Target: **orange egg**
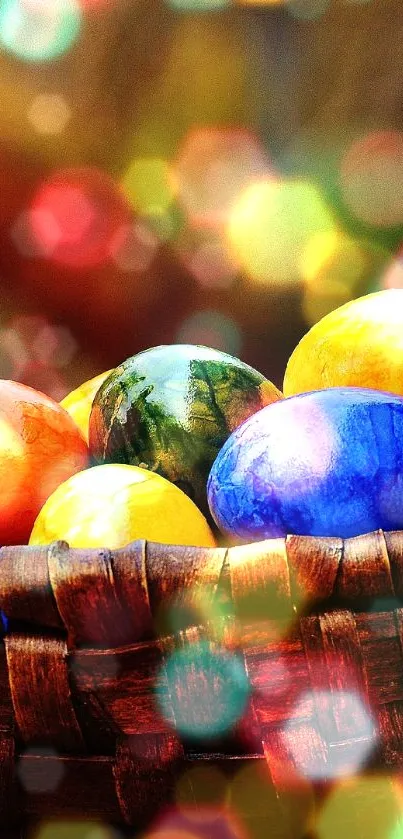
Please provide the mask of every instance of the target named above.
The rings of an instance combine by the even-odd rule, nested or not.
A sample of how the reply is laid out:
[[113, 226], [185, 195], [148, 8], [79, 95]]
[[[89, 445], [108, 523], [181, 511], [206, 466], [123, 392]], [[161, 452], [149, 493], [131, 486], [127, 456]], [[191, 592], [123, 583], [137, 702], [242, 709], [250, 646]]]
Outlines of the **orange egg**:
[[6, 380], [0, 380], [0, 544], [23, 544], [27, 542], [34, 522], [45, 501], [62, 482], [88, 465], [88, 448], [83, 436], [67, 412], [55, 401], [42, 393], [22, 384]]

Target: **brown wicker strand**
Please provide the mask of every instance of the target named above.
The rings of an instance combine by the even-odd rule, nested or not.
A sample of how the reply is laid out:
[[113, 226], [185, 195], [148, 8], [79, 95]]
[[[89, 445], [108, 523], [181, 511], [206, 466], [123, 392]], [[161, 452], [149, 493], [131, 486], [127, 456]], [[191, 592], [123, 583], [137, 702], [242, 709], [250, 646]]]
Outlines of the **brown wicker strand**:
[[162, 545], [140, 541], [116, 551], [92, 549], [70, 549], [66, 543], [56, 543], [48, 548], [4, 547], [0, 550], [0, 605], [10, 618], [27, 620], [37, 626], [65, 627], [70, 645], [119, 646], [152, 637], [162, 609], [184, 607], [188, 609], [188, 626], [194, 623], [199, 595], [202, 590], [205, 603], [213, 603], [221, 597], [227, 580], [233, 603], [227, 605], [243, 622], [250, 615], [270, 616], [277, 619], [316, 603], [350, 603], [361, 607], [372, 598], [403, 597], [403, 534], [377, 532], [344, 540], [293, 536], [238, 547], [209, 549]]
[[106, 641], [114, 647], [142, 637], [150, 632], [151, 620], [145, 576], [145, 543], [140, 541], [131, 544], [129, 548], [113, 552], [106, 550], [71, 550], [65, 542], [55, 543], [49, 553], [49, 576], [60, 615], [67, 630], [70, 645], [91, 644], [102, 644]]
[[[402, 769], [403, 763], [403, 610], [403, 534], [378, 532], [344, 540], [291, 536], [250, 545], [209, 550], [161, 545], [140, 541], [118, 551], [70, 549], [64, 542], [44, 548], [9, 547], [0, 549], [0, 605], [9, 618], [31, 624], [29, 633], [11, 630], [0, 653], [0, 802], [6, 819], [19, 810], [36, 818], [82, 816], [140, 825], [171, 796], [179, 769], [211, 760], [231, 777], [242, 764], [266, 764], [278, 807], [278, 838], [301, 837], [301, 825], [309, 824], [320, 797], [320, 787], [354, 765], [359, 752], [365, 765]], [[214, 755], [208, 736], [208, 719], [228, 700], [226, 682], [191, 661], [196, 648], [242, 658], [251, 694], [233, 733], [238, 754]], [[204, 756], [187, 753], [184, 723], [197, 726], [200, 713], [206, 718], [206, 743], [199, 743]], [[181, 667], [179, 652], [191, 654]], [[9, 802], [17, 795], [14, 811]]]
[[5, 638], [5, 642], [11, 695], [16, 723], [23, 742], [28, 745], [32, 743], [49, 744], [62, 751], [71, 752], [86, 750], [72, 702], [66, 662], [67, 650], [65, 643], [61, 639], [14, 634]]

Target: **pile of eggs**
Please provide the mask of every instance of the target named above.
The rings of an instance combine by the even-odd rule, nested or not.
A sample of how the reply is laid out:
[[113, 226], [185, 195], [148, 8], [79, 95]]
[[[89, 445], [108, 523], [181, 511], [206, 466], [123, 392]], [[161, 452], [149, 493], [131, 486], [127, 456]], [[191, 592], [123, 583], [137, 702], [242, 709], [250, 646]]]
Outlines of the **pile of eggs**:
[[[158, 542], [210, 547], [218, 543], [242, 543], [295, 534], [346, 538], [379, 529], [399, 530], [403, 525], [403, 290], [388, 290], [354, 300], [326, 316], [307, 333], [295, 349], [287, 365], [283, 394], [264, 376], [238, 359], [213, 349], [189, 345], [160, 346], [142, 352], [77, 389], [58, 405], [40, 394], [34, 398], [48, 400], [40, 418], [36, 412], [36, 439], [20, 420], [28, 411], [20, 390], [24, 386], [4, 381], [0, 389], [0, 433], [5, 425], [4, 393], [12, 403], [11, 389], [20, 407], [8, 412], [8, 433], [0, 434], [0, 468], [4, 475], [2, 543], [47, 544], [55, 539], [64, 539], [73, 547], [120, 547], [140, 537]], [[38, 450], [35, 475], [28, 462], [34, 450]], [[48, 428], [58, 427], [57, 443]]]

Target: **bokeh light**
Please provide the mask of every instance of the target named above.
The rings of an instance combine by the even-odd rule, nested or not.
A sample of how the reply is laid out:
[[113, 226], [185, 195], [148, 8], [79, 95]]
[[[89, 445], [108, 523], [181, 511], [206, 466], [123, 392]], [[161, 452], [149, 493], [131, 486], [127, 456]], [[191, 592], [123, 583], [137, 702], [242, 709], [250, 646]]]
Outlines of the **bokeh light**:
[[234, 776], [229, 787], [228, 799], [230, 804], [246, 826], [249, 839], [266, 839], [279, 836], [288, 835], [299, 839], [310, 834], [307, 829], [312, 825], [314, 810], [314, 799], [312, 790], [304, 787], [302, 796], [298, 789], [282, 790], [280, 799], [276, 788], [271, 777], [269, 768], [265, 760], [250, 761], [239, 770]]
[[70, 390], [60, 371], [69, 367], [78, 352], [78, 345], [70, 330], [62, 325], [51, 324], [43, 315], [16, 315], [6, 319], [0, 329], [0, 377], [14, 380], [40, 390], [59, 402]]
[[187, 808], [176, 808], [164, 813], [148, 831], [142, 835], [142, 839], [253, 839], [247, 833], [235, 813], [228, 808], [224, 812], [221, 807], [205, 806], [196, 804]]
[[[22, 753], [17, 764], [17, 775], [20, 783], [27, 793], [34, 794], [38, 794], [50, 793], [56, 790], [63, 778], [66, 769], [61, 761], [57, 759], [57, 752], [51, 748], [38, 747], [29, 749]], [[37, 769], [38, 756], [41, 758], [41, 772], [39, 773]]]
[[35, 97], [28, 111], [28, 120], [36, 131], [41, 134], [48, 135], [56, 135], [62, 133], [68, 122], [71, 116], [71, 110], [64, 96], [57, 94], [50, 94], [43, 93]]
[[311, 780], [325, 780], [352, 775], [360, 770], [374, 748], [376, 744], [377, 737], [373, 721], [361, 697], [355, 691], [343, 690], [328, 691], [324, 690], [306, 690], [300, 697], [293, 711], [293, 720], [303, 718], [303, 709], [311, 703], [320, 707], [322, 718], [327, 718], [326, 727], [329, 732], [333, 730], [334, 734], [330, 736], [336, 743], [340, 736], [338, 730], [343, 729], [344, 735], [343, 740], [351, 739], [351, 748], [347, 750], [329, 749], [326, 761], [320, 749], [314, 750], [308, 736], [305, 743], [301, 742], [301, 738], [295, 736], [295, 721], [287, 723], [282, 733], [282, 739], [300, 775]]
[[373, 839], [403, 839], [403, 809], [402, 792], [398, 779], [394, 780], [386, 775], [361, 776], [338, 783], [325, 802], [317, 818], [316, 831], [317, 839], [354, 839], [369, 837]]
[[156, 236], [160, 243], [169, 242], [175, 240], [183, 228], [183, 220], [181, 215], [177, 210], [177, 206], [174, 204], [164, 210], [155, 210], [144, 215], [138, 220], [143, 224]]
[[189, 627], [203, 625], [207, 630], [209, 639], [220, 642], [224, 640], [229, 620], [233, 619], [234, 611], [232, 601], [222, 596], [218, 597], [209, 587], [198, 584], [191, 588], [185, 597], [181, 596], [179, 600], [175, 596], [164, 600], [155, 619], [155, 629], [159, 636], [171, 635]]
[[326, 11], [330, 4], [331, 0], [285, 0], [285, 6], [290, 14], [294, 17], [300, 20], [314, 20], [320, 18]]
[[228, 237], [231, 250], [251, 280], [267, 285], [294, 284], [302, 281], [306, 265], [306, 250], [313, 236], [332, 234], [335, 229], [335, 223], [331, 212], [318, 189], [308, 181], [298, 180], [289, 180], [283, 181], [270, 179], [256, 182], [247, 188], [242, 194], [232, 212], [228, 227]]
[[48, 220], [52, 226], [52, 217], [38, 209], [39, 210], [23, 211], [14, 222], [10, 230], [10, 237], [20, 255], [29, 258], [44, 258], [51, 255], [53, 248], [52, 237], [49, 235], [41, 241], [35, 234], [35, 229], [40, 229], [41, 225], [45, 225]]
[[380, 282], [380, 288], [388, 289], [397, 288], [403, 288], [403, 257], [399, 253], [395, 258], [390, 261], [382, 274]]
[[340, 181], [343, 198], [349, 210], [361, 221], [369, 225], [384, 228], [403, 224], [403, 131], [376, 131], [355, 140], [345, 153], [341, 162]]
[[71, 820], [54, 819], [45, 821], [35, 827], [33, 831], [29, 833], [29, 839], [61, 839], [118, 839], [121, 835], [114, 827], [99, 821], [89, 819], [85, 820], [69, 819]]
[[129, 201], [138, 214], [151, 215], [165, 212], [174, 200], [176, 190], [174, 176], [167, 161], [160, 158], [138, 158], [131, 163], [122, 180], [122, 188]]
[[0, 7], [0, 45], [7, 50], [23, 60], [37, 62], [55, 59], [70, 49], [80, 34], [82, 18], [81, 9], [78, 0], [2, 0]]
[[226, 806], [227, 790], [227, 780], [224, 774], [216, 766], [205, 765], [207, 766], [196, 766], [189, 769], [182, 773], [177, 782], [175, 788], [175, 800], [179, 810], [188, 809], [196, 804], [200, 807], [209, 809], [213, 807], [217, 810], [221, 810]]
[[239, 270], [237, 265], [231, 256], [225, 243], [222, 239], [217, 236], [208, 239], [201, 243], [185, 260], [188, 268], [201, 287], [206, 289], [229, 288], [233, 283]]
[[329, 312], [355, 297], [368, 292], [371, 280], [382, 276], [390, 259], [390, 254], [384, 249], [369, 240], [354, 238], [338, 228], [326, 232], [313, 235], [308, 241], [303, 254], [302, 265], [302, 274], [304, 285], [302, 309], [306, 322], [310, 325], [315, 323]]
[[197, 226], [215, 227], [224, 225], [228, 220], [229, 213], [241, 190], [260, 177], [266, 177], [272, 173], [272, 165], [261, 143], [254, 134], [242, 128], [221, 128], [212, 127], [194, 129], [187, 135], [178, 155], [175, 169], [180, 199], [186, 211], [190, 223]]
[[179, 12], [205, 12], [218, 11], [229, 6], [231, 4], [231, 0], [166, 0], [167, 4], [173, 9]]
[[217, 311], [197, 311], [185, 320], [181, 325], [176, 336], [176, 343], [187, 343], [208, 346], [228, 353], [237, 357], [241, 354], [242, 346], [242, 335], [240, 330], [234, 320]]
[[126, 201], [111, 177], [96, 168], [67, 169], [57, 173], [44, 182], [39, 188], [31, 203], [30, 209], [16, 220], [11, 232], [12, 237], [19, 250], [32, 257], [41, 256], [70, 267], [79, 268], [91, 267], [101, 264], [109, 259], [111, 243], [120, 227], [129, 223], [130, 211]]
[[169, 689], [169, 697], [161, 690], [157, 690], [157, 699], [161, 713], [167, 720], [171, 720], [171, 705], [173, 709], [176, 729], [180, 734], [196, 740], [207, 740], [216, 738], [228, 733], [241, 718], [249, 697], [249, 683], [243, 665], [238, 657], [204, 642], [198, 642], [172, 652], [167, 660], [166, 673]]
[[159, 240], [156, 234], [140, 220], [131, 224], [122, 225], [117, 231], [110, 243], [109, 252], [112, 260], [121, 271], [126, 272], [143, 272], [147, 270], [151, 264], [155, 256], [159, 246]]
[[69, 364], [77, 350], [77, 344], [69, 329], [63, 326], [54, 325], [49, 323], [44, 315], [17, 315], [8, 319], [0, 331], [0, 345], [8, 354], [13, 366], [13, 373], [18, 378], [24, 375], [24, 370], [31, 361], [36, 361], [51, 364], [56, 367], [63, 367]]

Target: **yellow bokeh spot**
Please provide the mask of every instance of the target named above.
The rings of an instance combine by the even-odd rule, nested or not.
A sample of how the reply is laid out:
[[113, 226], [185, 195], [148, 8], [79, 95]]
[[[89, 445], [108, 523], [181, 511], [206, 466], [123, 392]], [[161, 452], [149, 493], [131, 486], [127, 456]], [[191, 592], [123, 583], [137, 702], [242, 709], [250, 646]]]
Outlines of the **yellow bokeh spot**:
[[309, 265], [309, 241], [316, 236], [324, 236], [327, 250], [331, 246], [326, 238], [335, 234], [336, 226], [332, 215], [320, 193], [314, 185], [306, 181], [298, 180], [281, 181], [272, 179], [262, 179], [249, 186], [240, 196], [232, 211], [227, 230], [230, 249], [248, 276], [256, 282], [269, 285], [291, 284], [303, 281], [308, 259]]
[[127, 198], [138, 213], [145, 215], [158, 215], [165, 212], [171, 205], [175, 196], [176, 188], [173, 174], [167, 162], [161, 158], [137, 158], [131, 164], [123, 177], [122, 186]]
[[283, 835], [283, 831], [286, 823], [290, 829], [290, 834], [297, 839], [307, 834], [312, 823], [314, 808], [314, 800], [312, 790], [310, 786], [303, 784], [296, 788], [282, 791], [281, 800], [273, 783], [268, 766], [265, 760], [256, 760], [247, 764], [234, 776], [229, 791], [229, 801], [234, 810], [241, 818], [243, 823], [250, 828], [252, 839], [267, 839], [271, 837]]
[[30, 835], [30, 839], [61, 839], [117, 839], [115, 830], [110, 826], [97, 821], [81, 820], [53, 820], [44, 822]]
[[225, 802], [227, 791], [227, 781], [224, 774], [215, 766], [195, 766], [183, 773], [180, 777], [176, 785], [175, 796], [176, 804], [180, 810], [195, 806], [198, 807], [223, 807]]
[[304, 280], [309, 283], [314, 282], [318, 277], [323, 269], [333, 257], [338, 245], [339, 235], [340, 235], [336, 229], [332, 229], [324, 232], [315, 233], [307, 242], [301, 257], [301, 272]]
[[48, 94], [44, 93], [36, 96], [32, 102], [28, 112], [28, 117], [29, 121], [33, 127], [38, 133], [46, 135], [55, 135], [61, 133], [66, 126], [71, 116], [71, 111], [67, 102], [63, 96], [59, 94]]
[[396, 781], [386, 776], [380, 776], [357, 777], [348, 781], [338, 784], [334, 791], [325, 803], [318, 817], [316, 832], [318, 839], [358, 839], [358, 837], [371, 837], [371, 839], [403, 839], [403, 809], [402, 792]]
[[306, 282], [311, 284], [330, 279], [334, 282], [343, 283], [352, 286], [362, 275], [368, 262], [364, 244], [335, 229], [321, 233], [314, 234], [308, 241], [302, 254], [301, 265], [302, 276]]
[[380, 255], [364, 241], [357, 240], [335, 229], [321, 233], [314, 234], [308, 241], [302, 254], [301, 271], [304, 282], [304, 296], [302, 306], [305, 319], [311, 326], [328, 313], [351, 299], [380, 260]]

